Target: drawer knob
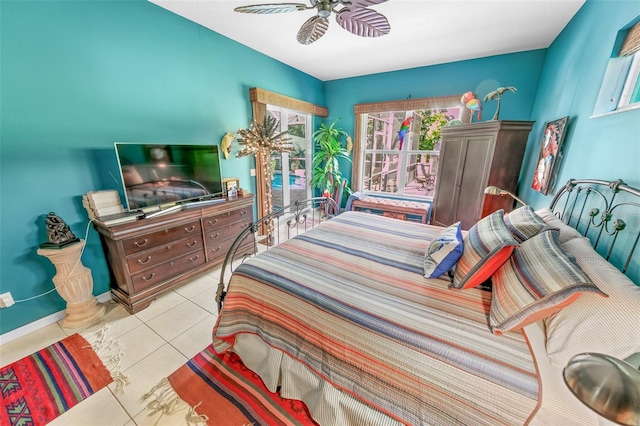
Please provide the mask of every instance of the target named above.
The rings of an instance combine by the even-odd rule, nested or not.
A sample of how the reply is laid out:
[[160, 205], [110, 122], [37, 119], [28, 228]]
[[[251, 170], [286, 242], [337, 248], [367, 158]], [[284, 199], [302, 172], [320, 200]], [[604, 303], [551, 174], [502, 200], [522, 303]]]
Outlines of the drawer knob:
[[187, 243], [187, 245], [189, 248], [194, 247], [197, 243], [197, 241], [195, 240], [191, 243]]
[[145, 238], [142, 243], [138, 243], [138, 241], [134, 241], [134, 245], [137, 247], [141, 247], [145, 246], [148, 242], [148, 239]]
[[155, 273], [152, 273], [148, 278], [143, 276], [143, 278], [142, 276], [143, 281], [149, 281], [155, 277]]
[[246, 210], [244, 210], [240, 212], [241, 217], [242, 216], [246, 215], [248, 211]]
[[241, 228], [245, 228], [250, 224], [248, 223], [243, 223], [239, 226], [241, 226]]
[[220, 251], [221, 247], [220, 246], [216, 247], [218, 248], [212, 249], [213, 252], [217, 252]]
[[213, 225], [217, 223], [218, 219], [216, 218], [217, 219], [209, 220], [208, 219], [208, 223], [211, 225]]
[[190, 233], [194, 231], [195, 227], [193, 224], [190, 228], [184, 228], [184, 230], [188, 233]]
[[170, 244], [166, 246], [167, 251], [168, 250], [171, 250], [171, 246], [172, 247]]
[[141, 265], [147, 264], [151, 260], [151, 256], [148, 256], [146, 260], [144, 262], [142, 259], [138, 259], [137, 263]]
[[220, 234], [217, 232], [214, 234], [210, 234], [210, 238], [215, 239], [217, 239], [218, 238]]
[[167, 229], [165, 229], [164, 232], [166, 234], [168, 234], [169, 230]]
[[190, 261], [193, 262], [199, 259], [200, 256], [198, 255], [196, 255], [195, 258], [189, 258]]

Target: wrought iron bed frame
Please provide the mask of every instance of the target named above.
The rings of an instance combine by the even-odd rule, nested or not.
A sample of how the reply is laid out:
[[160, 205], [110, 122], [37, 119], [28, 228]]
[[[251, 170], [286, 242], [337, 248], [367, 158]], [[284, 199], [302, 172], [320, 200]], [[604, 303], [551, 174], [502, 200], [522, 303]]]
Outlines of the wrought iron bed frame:
[[[552, 200], [550, 208], [558, 218], [591, 240], [593, 246], [601, 255], [624, 273], [628, 272], [630, 265], [636, 265], [638, 270], [630, 277], [638, 286], [640, 278], [640, 259], [632, 261], [640, 240], [640, 189], [628, 186], [621, 180], [610, 181], [587, 179], [570, 179], [557, 193]], [[264, 237], [274, 239], [266, 247], [277, 244], [334, 217], [340, 212], [333, 198], [316, 197], [293, 203], [270, 214], [254, 222], [244, 230], [233, 243], [223, 263], [216, 295], [219, 310], [221, 310], [225, 295], [225, 278], [227, 271], [232, 275], [234, 268], [234, 264], [258, 253], [258, 240], [255, 236], [266, 224], [270, 224], [268, 235]], [[626, 207], [637, 209], [635, 214], [627, 215], [625, 219], [632, 222], [631, 226], [621, 218], [615, 216], [621, 210]], [[626, 235], [621, 244], [625, 245], [613, 260], [614, 249], [621, 235]], [[286, 236], [281, 235], [284, 219], [286, 227]], [[252, 244], [245, 242], [250, 236], [254, 236]], [[627, 234], [621, 234], [627, 229]]]
[[[258, 244], [264, 244], [267, 250], [272, 246], [282, 242], [336, 216], [340, 211], [336, 201], [329, 197], [314, 197], [301, 201], [297, 201], [275, 211], [253, 222], [241, 232], [231, 246], [223, 262], [216, 294], [216, 300], [218, 304], [218, 311], [220, 311], [226, 294], [225, 287], [225, 276], [228, 269], [232, 275], [237, 261], [242, 261], [258, 253]], [[262, 230], [266, 230], [261, 240], [256, 235]], [[253, 236], [251, 244], [245, 241]]]
[[[623, 273], [627, 273], [640, 239], [640, 202], [640, 189], [628, 186], [621, 180], [610, 181], [586, 179], [582, 180], [571, 179], [558, 192], [553, 198], [550, 208], [564, 223], [579, 231], [582, 235], [590, 239], [594, 248], [608, 261], [616, 264]], [[627, 239], [623, 242], [626, 246], [619, 251], [620, 255], [615, 259], [611, 259], [614, 247], [619, 241], [622, 232], [628, 228], [631, 233], [635, 231], [635, 235], [627, 235]], [[631, 214], [626, 216], [627, 221], [633, 221], [632, 226], [628, 227], [626, 221], [616, 216], [626, 207], [637, 208], [635, 215]], [[629, 277], [636, 280], [640, 277]]]

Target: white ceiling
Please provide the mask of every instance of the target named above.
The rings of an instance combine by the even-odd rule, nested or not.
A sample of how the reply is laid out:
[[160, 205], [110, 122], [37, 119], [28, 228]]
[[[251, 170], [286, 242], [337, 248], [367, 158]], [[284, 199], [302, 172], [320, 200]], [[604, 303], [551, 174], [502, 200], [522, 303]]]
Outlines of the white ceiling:
[[249, 14], [233, 12], [235, 7], [252, 4], [295, 2], [309, 4], [307, 0], [148, 0], [153, 3], [249, 47], [324, 81], [523, 51], [548, 47], [586, 0], [392, 0], [370, 7], [386, 16], [391, 26], [390, 34], [375, 38], [364, 38], [353, 35], [338, 25], [333, 14], [330, 18], [329, 29], [323, 37], [308, 46], [297, 43], [296, 35], [301, 25], [316, 13], [314, 9], [280, 14]]

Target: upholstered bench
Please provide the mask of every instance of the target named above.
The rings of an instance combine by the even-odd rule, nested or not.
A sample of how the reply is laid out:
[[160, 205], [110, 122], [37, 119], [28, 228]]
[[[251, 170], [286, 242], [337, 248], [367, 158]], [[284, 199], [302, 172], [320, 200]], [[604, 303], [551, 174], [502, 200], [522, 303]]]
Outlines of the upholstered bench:
[[424, 223], [428, 223], [430, 216], [431, 204], [426, 201], [419, 201], [395, 198], [388, 198], [375, 196], [366, 196], [358, 199], [354, 199], [351, 203], [351, 210], [358, 211], [362, 211], [375, 214], [380, 214], [384, 216], [391, 217], [402, 220]]

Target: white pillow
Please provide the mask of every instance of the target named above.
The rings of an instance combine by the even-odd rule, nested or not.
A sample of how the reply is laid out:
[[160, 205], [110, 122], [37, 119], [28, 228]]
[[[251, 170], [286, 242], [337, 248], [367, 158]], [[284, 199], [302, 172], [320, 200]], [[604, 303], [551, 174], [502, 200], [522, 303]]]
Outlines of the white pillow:
[[574, 238], [584, 238], [576, 229], [571, 227], [567, 225], [563, 222], [548, 208], [545, 208], [534, 211], [540, 217], [548, 224], [550, 228], [554, 228], [560, 231], [559, 239], [559, 243], [564, 243]]
[[609, 295], [608, 299], [592, 294], [583, 294], [575, 302], [552, 315], [544, 320], [546, 331], [546, 350], [551, 363], [560, 366], [565, 366], [571, 357], [579, 353], [592, 352], [607, 354], [622, 359], [640, 351], [640, 288], [597, 253], [586, 238], [573, 238], [560, 245], [574, 256], [579, 266], [602, 291]]
[[425, 278], [436, 278], [450, 271], [456, 264], [462, 255], [463, 251], [463, 238], [461, 232], [460, 221], [449, 226], [440, 232], [431, 242], [427, 248], [424, 259], [424, 274]]

